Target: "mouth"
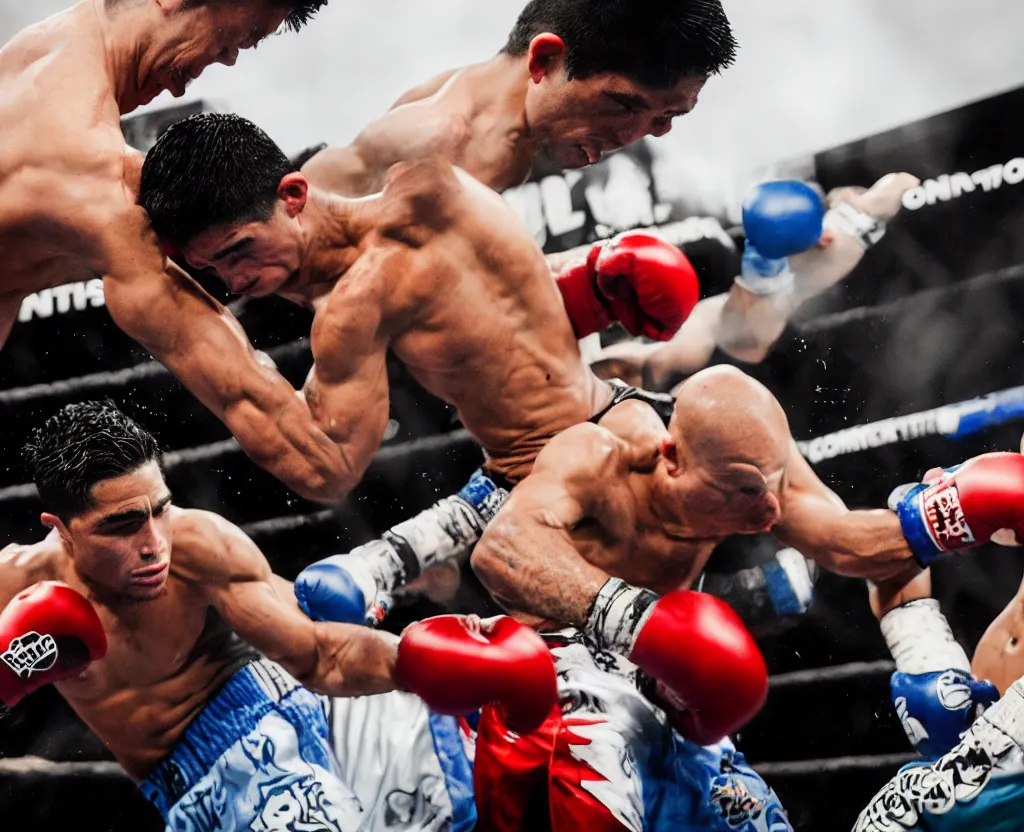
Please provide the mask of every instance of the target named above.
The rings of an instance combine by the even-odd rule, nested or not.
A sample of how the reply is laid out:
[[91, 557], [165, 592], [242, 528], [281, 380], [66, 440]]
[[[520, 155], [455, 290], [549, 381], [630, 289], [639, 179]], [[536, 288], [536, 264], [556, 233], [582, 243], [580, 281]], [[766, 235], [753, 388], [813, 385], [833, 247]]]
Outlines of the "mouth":
[[600, 161], [604, 155], [604, 151], [592, 144], [584, 143], [580, 143], [575, 146], [581, 156], [585, 158], [587, 164], [595, 164]]
[[175, 98], [181, 98], [185, 93], [189, 84], [197, 77], [190, 72], [177, 67], [171, 70], [168, 89]]
[[136, 587], [156, 587], [162, 584], [166, 577], [169, 567], [169, 561], [164, 563], [135, 570], [130, 573], [129, 580], [130, 585]]

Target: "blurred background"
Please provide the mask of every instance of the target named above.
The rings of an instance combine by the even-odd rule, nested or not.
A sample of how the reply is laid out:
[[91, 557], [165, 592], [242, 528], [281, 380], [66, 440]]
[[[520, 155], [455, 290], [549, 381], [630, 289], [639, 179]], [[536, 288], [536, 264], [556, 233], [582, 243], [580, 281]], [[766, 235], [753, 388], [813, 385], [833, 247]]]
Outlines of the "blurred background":
[[[532, 182], [505, 194], [546, 251], [557, 251], [634, 227], [668, 224], [699, 270], [704, 296], [726, 291], [738, 269], [742, 240], [737, 208], [745, 188], [758, 178], [785, 174], [812, 178], [826, 188], [869, 184], [886, 172], [905, 169], [923, 180], [884, 239], [847, 280], [804, 309], [765, 363], [747, 369], [769, 385], [786, 407], [796, 439], [809, 440], [858, 425], [916, 413], [1024, 384], [1024, 51], [1024, 5], [1012, 0], [980, 0], [969, 7], [953, 0], [724, 1], [741, 47], [737, 65], [708, 83], [698, 107], [661, 140], [643, 142], [583, 172], [536, 171]], [[102, 285], [94, 280], [28, 297], [8, 345], [0, 354], [0, 545], [39, 539], [39, 507], [19, 450], [32, 426], [69, 401], [109, 396], [154, 432], [169, 452], [168, 478], [179, 504], [216, 510], [246, 528], [286, 578], [325, 554], [346, 551], [459, 487], [481, 458], [447, 407], [430, 398], [392, 361], [392, 419], [384, 446], [359, 489], [336, 511], [303, 502], [247, 462], [220, 425], [112, 325], [103, 307]], [[178, 101], [161, 98], [124, 123], [129, 143], [146, 150], [164, 126], [193, 111], [236, 111], [260, 124], [292, 155], [321, 143], [344, 144], [408, 88], [445, 68], [488, 58], [500, 47], [521, 6], [520, 0], [334, 1], [304, 32], [272, 38], [232, 68], [213, 67]], [[868, 609], [863, 583], [824, 575], [809, 614], [786, 632], [760, 640], [774, 678], [769, 704], [737, 744], [778, 791], [797, 830], [846, 829], [873, 793], [912, 754], [888, 700], [888, 653]], [[78, 764], [55, 772], [42, 765], [0, 768], [0, 828], [65, 829], [73, 824], [112, 830], [159, 829], [156, 816], [110, 763], [103, 748], [52, 692], [42, 691], [0, 724], [0, 758], [31, 756]], [[930, 436], [813, 461], [820, 476], [853, 507], [882, 505], [891, 488], [937, 463], [952, 464], [987, 450], [1016, 450], [1024, 423], [1017, 420], [961, 440]], [[1020, 553], [987, 546], [935, 569], [935, 594], [968, 652], [1021, 582]], [[308, 370], [308, 314], [276, 299], [232, 304], [251, 337], [298, 386]], [[0, 43], [69, 2], [0, 0]], [[771, 547], [750, 546], [711, 565], [726, 572], [771, 556]], [[480, 603], [468, 576], [456, 606]], [[394, 621], [435, 610], [419, 604]]]

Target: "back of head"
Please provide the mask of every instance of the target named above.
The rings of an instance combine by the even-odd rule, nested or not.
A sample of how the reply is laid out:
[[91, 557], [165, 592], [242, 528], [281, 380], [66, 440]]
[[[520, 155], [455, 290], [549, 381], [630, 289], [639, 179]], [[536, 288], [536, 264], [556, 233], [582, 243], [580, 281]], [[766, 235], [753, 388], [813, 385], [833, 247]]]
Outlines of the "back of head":
[[273, 212], [281, 179], [297, 168], [266, 133], [250, 121], [233, 114], [205, 113], [188, 117], [167, 129], [146, 156], [141, 177], [139, 203], [148, 213], [154, 228], [161, 239], [181, 249], [196, 235], [212, 227], [267, 220]]
[[698, 464], [714, 466], [718, 464], [742, 461], [754, 464], [762, 470], [787, 457], [790, 438], [788, 422], [779, 403], [767, 388], [738, 369], [725, 365], [705, 369], [690, 377], [677, 390], [677, 399], [670, 431], [688, 449]]
[[33, 434], [24, 451], [33, 469], [33, 478], [45, 508], [66, 521], [90, 507], [93, 487], [99, 482], [133, 472], [157, 458], [159, 451], [156, 441], [148, 432], [110, 403], [93, 401], [68, 405], [49, 418]]
[[502, 52], [516, 57], [525, 55], [533, 38], [542, 33], [556, 34], [566, 44], [566, 71], [569, 78], [582, 78], [601, 73], [617, 73], [655, 89], [669, 89], [687, 77], [706, 77], [720, 72], [734, 62], [737, 45], [720, 0], [531, 0], [520, 15]]

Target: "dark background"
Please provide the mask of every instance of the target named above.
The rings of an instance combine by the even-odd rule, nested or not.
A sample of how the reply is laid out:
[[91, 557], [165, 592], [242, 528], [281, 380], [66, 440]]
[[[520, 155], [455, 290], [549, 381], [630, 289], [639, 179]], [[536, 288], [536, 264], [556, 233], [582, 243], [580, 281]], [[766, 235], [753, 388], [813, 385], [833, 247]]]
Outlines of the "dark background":
[[[115, 328], [85, 286], [38, 299], [37, 308], [59, 310], [18, 324], [0, 358], [0, 503], [0, 543], [39, 539], [39, 509], [19, 450], [32, 427], [66, 402], [108, 396], [152, 430], [170, 454], [167, 474], [178, 504], [214, 509], [246, 528], [286, 578], [320, 556], [346, 550], [458, 488], [480, 459], [480, 453], [458, 430], [450, 409], [431, 399], [392, 361], [392, 423], [388, 439], [363, 483], [336, 512], [299, 500], [230, 446], [205, 447], [229, 438], [224, 428]], [[769, 385], [786, 407], [796, 439], [804, 439], [1022, 384], [1024, 325], [1024, 184], [1004, 183], [903, 212], [886, 237], [845, 282], [804, 310], [765, 363], [747, 369]], [[793, 683], [790, 672], [890, 658], [867, 607], [864, 583], [824, 575], [817, 581], [815, 606], [797, 627], [760, 643], [777, 682], [764, 712], [740, 735], [738, 744], [780, 794], [797, 830], [843, 830], [910, 750], [890, 706], [886, 670], [856, 667], [839, 680]], [[794, 163], [810, 172], [826, 190], [837, 185], [868, 184], [889, 171], [906, 170], [919, 176], [933, 195], [943, 188], [942, 174], [973, 173], [1023, 156], [1024, 90], [1018, 90]], [[127, 782], [102, 769], [58, 779], [48, 772], [11, 774], [0, 759], [0, 815], [5, 829], [71, 829], [159, 829], [155, 816]], [[984, 431], [964, 442], [932, 437], [840, 457], [816, 465], [818, 474], [853, 507], [882, 505], [893, 485], [916, 478], [933, 464], [953, 464], [983, 451], [1017, 449], [1023, 424]], [[985, 547], [934, 568], [935, 593], [969, 653], [990, 621], [1013, 595], [1022, 577], [1020, 557], [1011, 550]], [[51, 690], [28, 698], [0, 727], [0, 757], [35, 755], [59, 761], [105, 760], [104, 750]], [[289, 380], [300, 385], [309, 366], [308, 350], [295, 340], [308, 335], [309, 315], [273, 298], [234, 306], [256, 346], [273, 354]], [[566, 184], [573, 210], [586, 213], [584, 224], [557, 235], [543, 199], [532, 223], [549, 252], [588, 241], [613, 229], [599, 228], [583, 192], [608, 174], [599, 167]], [[698, 266], [705, 296], [728, 290], [739, 256], [727, 236], [710, 232], [683, 245]], [[643, 206], [660, 204], [646, 146], [628, 152], [647, 179], [647, 195], [638, 193], [637, 224], [643, 224]], [[135, 122], [126, 132], [142, 145], [161, 125]], [[688, 217], [687, 205], [672, 205], [670, 221]], [[723, 218], [709, 218], [705, 228], [726, 227]], [[799, 767], [795, 761], [844, 760]], [[470, 586], [458, 603], [473, 600]]]

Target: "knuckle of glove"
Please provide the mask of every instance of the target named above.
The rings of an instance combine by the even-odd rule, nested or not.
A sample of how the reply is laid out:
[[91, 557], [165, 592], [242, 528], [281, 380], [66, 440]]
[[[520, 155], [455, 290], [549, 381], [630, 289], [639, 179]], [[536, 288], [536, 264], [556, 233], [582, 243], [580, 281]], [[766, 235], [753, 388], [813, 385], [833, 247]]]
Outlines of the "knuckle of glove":
[[743, 223], [747, 237], [763, 256], [770, 259], [777, 259], [806, 250], [815, 245], [822, 235], [825, 212], [825, 205], [819, 193], [808, 184], [793, 179], [762, 183], [754, 188], [743, 205]]

